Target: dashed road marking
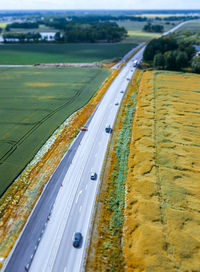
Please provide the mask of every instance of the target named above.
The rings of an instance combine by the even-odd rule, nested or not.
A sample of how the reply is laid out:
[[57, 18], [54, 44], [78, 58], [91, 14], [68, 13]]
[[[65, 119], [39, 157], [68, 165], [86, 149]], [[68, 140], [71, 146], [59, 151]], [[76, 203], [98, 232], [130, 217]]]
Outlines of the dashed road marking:
[[78, 202], [79, 198], [82, 193], [82, 189], [78, 194], [76, 201], [76, 205]]

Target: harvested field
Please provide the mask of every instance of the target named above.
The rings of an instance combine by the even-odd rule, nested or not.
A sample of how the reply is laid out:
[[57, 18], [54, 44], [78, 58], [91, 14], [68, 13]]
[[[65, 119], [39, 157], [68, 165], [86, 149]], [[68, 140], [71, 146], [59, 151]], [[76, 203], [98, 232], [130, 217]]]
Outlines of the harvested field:
[[181, 27], [175, 32], [187, 32], [200, 33], [200, 20], [195, 20], [191, 22], [190, 22], [186, 24], [185, 24]]
[[[131, 43], [131, 42], [140, 44], [138, 43], [146, 42], [154, 38], [158, 38], [161, 34], [162, 33], [152, 33], [143, 31], [143, 27], [148, 23], [146, 22], [141, 22], [125, 20], [126, 21], [117, 21], [118, 24], [121, 28], [123, 25], [128, 32], [128, 37], [121, 41], [121, 43]], [[167, 25], [165, 21], [159, 21], [159, 24], [163, 25], [164, 27], [164, 31], [167, 31], [174, 27], [176, 25], [180, 23], [179, 21], [174, 22], [170, 22]], [[154, 20], [153, 23], [157, 25], [158, 21]]]
[[130, 272], [150, 271], [169, 272], [191, 272], [200, 272], [200, 201], [199, 197], [200, 163], [200, 124], [199, 120], [200, 114], [200, 75], [171, 72], [145, 72], [141, 81], [136, 112], [133, 123], [133, 132], [128, 165], [127, 188], [123, 245], [124, 258], [126, 266], [125, 271]]

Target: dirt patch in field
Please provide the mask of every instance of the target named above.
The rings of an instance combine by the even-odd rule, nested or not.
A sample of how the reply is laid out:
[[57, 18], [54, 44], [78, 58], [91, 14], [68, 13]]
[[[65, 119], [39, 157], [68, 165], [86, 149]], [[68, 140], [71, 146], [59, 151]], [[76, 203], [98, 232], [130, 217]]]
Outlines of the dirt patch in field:
[[30, 83], [32, 82], [29, 83], [25, 83], [26, 86], [33, 87], [48, 87], [52, 86], [51, 87], [56, 85], [53, 83], [49, 83], [35, 82]]
[[128, 165], [127, 186], [123, 248], [126, 267], [125, 271], [130, 272], [148, 271], [171, 272], [187, 271], [200, 272], [200, 201], [199, 197], [200, 189], [199, 185], [200, 175], [200, 107], [200, 75], [168, 72], [145, 72], [141, 81], [136, 113], [133, 124], [133, 132]]

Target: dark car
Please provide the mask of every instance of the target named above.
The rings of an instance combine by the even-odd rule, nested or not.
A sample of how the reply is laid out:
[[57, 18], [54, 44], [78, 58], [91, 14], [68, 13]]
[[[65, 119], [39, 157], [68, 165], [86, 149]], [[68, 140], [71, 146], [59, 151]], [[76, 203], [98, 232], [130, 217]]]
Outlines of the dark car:
[[92, 179], [90, 180], [96, 180], [97, 176], [98, 175], [94, 172], [91, 172], [90, 178]]
[[74, 235], [73, 240], [73, 245], [76, 249], [77, 248], [80, 246], [82, 239], [82, 234], [80, 232], [76, 232]]
[[110, 125], [106, 125], [105, 131], [107, 132], [105, 133], [112, 133], [112, 129]]

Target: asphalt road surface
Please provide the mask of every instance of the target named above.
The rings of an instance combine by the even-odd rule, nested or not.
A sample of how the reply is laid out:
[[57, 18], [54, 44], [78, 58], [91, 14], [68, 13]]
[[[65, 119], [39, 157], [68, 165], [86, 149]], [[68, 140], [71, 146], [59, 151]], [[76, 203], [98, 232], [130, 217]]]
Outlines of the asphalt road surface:
[[[105, 128], [107, 124], [113, 126], [119, 106], [114, 104], [120, 104], [130, 80], [134, 73], [133, 60], [141, 60], [144, 50], [140, 50], [124, 67], [108, 89], [95, 114], [91, 121], [71, 164], [62, 183], [63, 185], [58, 194], [50, 219], [40, 243], [30, 268], [30, 271], [38, 271], [45, 272], [55, 271], [76, 272], [81, 271], [83, 266], [85, 249], [88, 243], [88, 234], [97, 191], [100, 179], [100, 175], [110, 136], [110, 134], [105, 132]], [[72, 238], [74, 232], [81, 232], [83, 236], [81, 247], [77, 249], [72, 246]], [[93, 171], [97, 173], [97, 180], [90, 180], [90, 173]]]
[[[134, 73], [133, 60], [142, 60], [143, 50], [142, 48], [122, 69], [119, 74], [110, 86], [99, 105], [95, 113], [88, 123], [88, 131], [79, 134], [51, 178], [33, 211], [25, 227], [3, 267], [3, 271], [10, 272], [22, 272], [27, 270], [33, 272], [78, 272], [82, 270], [84, 262], [85, 250], [88, 244], [88, 235], [97, 192], [100, 180], [100, 175], [110, 136], [110, 134], [105, 132], [105, 128], [107, 124], [113, 125], [118, 109], [130, 80]], [[83, 236], [83, 240], [80, 248], [74, 248], [72, 245], [73, 232], [81, 232]], [[93, 171], [97, 173], [97, 180], [91, 180], [89, 174]], [[172, 30], [174, 31], [179, 27], [176, 27]]]

